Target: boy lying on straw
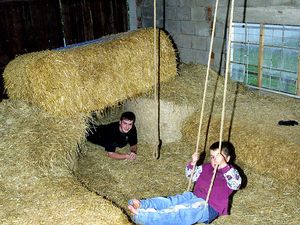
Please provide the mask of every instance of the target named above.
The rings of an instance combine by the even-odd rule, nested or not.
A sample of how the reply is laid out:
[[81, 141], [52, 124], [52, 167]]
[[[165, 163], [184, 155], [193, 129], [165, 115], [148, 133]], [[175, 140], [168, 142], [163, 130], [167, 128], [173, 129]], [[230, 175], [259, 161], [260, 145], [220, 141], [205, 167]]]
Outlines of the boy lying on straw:
[[[137, 152], [137, 131], [135, 125], [134, 126], [135, 121], [135, 117], [134, 113], [130, 112], [124, 112], [121, 116], [119, 121], [115, 122], [105, 125], [96, 126], [95, 124], [90, 124], [88, 131], [87, 140], [95, 144], [97, 144], [105, 148], [107, 154], [110, 158], [122, 160], [128, 159], [129, 160], [135, 160]], [[129, 149], [129, 153], [125, 154], [116, 152], [116, 148], [122, 148], [128, 144], [130, 145]]]

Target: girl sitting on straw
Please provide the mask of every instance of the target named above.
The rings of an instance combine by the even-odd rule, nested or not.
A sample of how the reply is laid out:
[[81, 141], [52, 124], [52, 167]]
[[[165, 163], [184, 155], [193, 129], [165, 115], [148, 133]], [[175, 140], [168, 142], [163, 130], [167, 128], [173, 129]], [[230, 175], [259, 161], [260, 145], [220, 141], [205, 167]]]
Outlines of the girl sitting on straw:
[[[228, 142], [221, 142], [221, 152], [218, 151], [219, 147], [219, 142], [216, 142], [210, 146], [210, 163], [206, 163], [195, 167], [195, 172], [192, 179], [196, 182], [195, 187], [193, 192], [186, 192], [174, 196], [164, 197], [157, 197], [148, 199], [140, 200], [135, 199], [129, 200], [128, 208], [133, 215], [132, 218], [135, 223], [147, 225], [188, 225], [201, 222], [204, 223], [209, 223], [219, 216], [228, 214], [229, 198], [234, 190], [238, 190], [241, 184], [241, 178], [238, 172], [233, 166], [229, 164], [230, 158], [234, 153], [234, 149], [232, 144]], [[190, 178], [193, 166], [197, 163], [199, 156], [197, 152], [192, 155], [192, 161], [187, 164], [186, 169], [186, 176]], [[208, 205], [205, 200], [209, 192], [209, 188], [214, 174], [214, 170], [217, 166], [217, 169], [209, 200], [208, 201]]]

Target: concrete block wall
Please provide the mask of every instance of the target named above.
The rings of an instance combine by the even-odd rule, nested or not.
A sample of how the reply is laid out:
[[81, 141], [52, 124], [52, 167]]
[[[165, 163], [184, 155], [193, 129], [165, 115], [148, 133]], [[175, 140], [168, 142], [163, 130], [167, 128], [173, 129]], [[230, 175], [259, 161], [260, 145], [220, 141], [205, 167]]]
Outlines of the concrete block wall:
[[[156, 0], [157, 10], [156, 22], [157, 26], [166, 30], [172, 37], [178, 49], [180, 61], [188, 63], [189, 62], [207, 64], [211, 37], [211, 33], [216, 0]], [[233, 18], [234, 22], [263, 23], [273, 24], [300, 25], [300, 0], [235, 0], [234, 13]], [[230, 0], [219, 0], [219, 5], [217, 14], [216, 29], [214, 40], [211, 67], [220, 73], [224, 73], [224, 65], [225, 67], [227, 21], [229, 13], [229, 8]], [[153, 27], [153, 4], [154, 0], [134, 0], [136, 4], [137, 27]]]
[[137, 13], [136, 1], [134, 0], [128, 0], [127, 2], [128, 7], [129, 21], [129, 30], [136, 30], [138, 26]]

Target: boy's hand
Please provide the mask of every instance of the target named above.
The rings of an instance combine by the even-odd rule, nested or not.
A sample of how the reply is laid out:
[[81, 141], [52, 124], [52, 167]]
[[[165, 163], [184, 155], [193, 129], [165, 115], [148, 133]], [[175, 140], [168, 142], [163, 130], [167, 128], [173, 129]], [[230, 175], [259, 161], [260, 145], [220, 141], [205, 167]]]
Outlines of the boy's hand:
[[127, 159], [130, 160], [135, 160], [136, 158], [136, 153], [132, 152], [131, 151], [128, 155]]

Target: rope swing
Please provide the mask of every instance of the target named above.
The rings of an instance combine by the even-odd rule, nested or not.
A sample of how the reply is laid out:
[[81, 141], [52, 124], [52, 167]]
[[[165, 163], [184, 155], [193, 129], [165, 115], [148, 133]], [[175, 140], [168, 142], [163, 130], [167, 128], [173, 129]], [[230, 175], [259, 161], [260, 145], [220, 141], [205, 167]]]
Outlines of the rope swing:
[[154, 43], [154, 62], [153, 67], [154, 67], [153, 71], [154, 71], [153, 77], [154, 87], [154, 101], [155, 105], [154, 109], [155, 111], [154, 113], [155, 117], [155, 121], [157, 121], [156, 127], [157, 129], [157, 138], [155, 148], [154, 146], [153, 157], [156, 159], [158, 159], [160, 155], [161, 140], [160, 139], [160, 127], [159, 110], [160, 112], [159, 105], [159, 100], [158, 96], [159, 94], [158, 85], [159, 79], [158, 68], [157, 46], [157, 41], [156, 22], [156, 0], [154, 0], [154, 14], [153, 19], [154, 31], [154, 35], [153, 39]]
[[[234, 4], [234, 0], [231, 0], [230, 9], [230, 17], [229, 21], [228, 40], [227, 45], [226, 64], [224, 85], [223, 96], [223, 100], [221, 118], [220, 130], [219, 139], [219, 147], [218, 151], [221, 152], [221, 148], [222, 138], [224, 126], [225, 113], [226, 101], [227, 86], [228, 80], [229, 62], [230, 56], [231, 36], [232, 26], [233, 14]], [[213, 43], [213, 39], [215, 31], [215, 27], [217, 15], [217, 11], [219, 2], [219, 0], [216, 0], [215, 10], [215, 14], [213, 22], [213, 26], [211, 36], [211, 40], [209, 53], [207, 70], [206, 75], [204, 92], [203, 95], [201, 112], [198, 133], [197, 142], [196, 146], [195, 153], [198, 153], [201, 129], [202, 125], [205, 102], [207, 88], [208, 78], [210, 67], [212, 49]], [[214, 170], [210, 185], [206, 199], [206, 203], [208, 203], [216, 173], [219, 166], [218, 164], [214, 169]], [[192, 178], [193, 177], [196, 165], [193, 165], [193, 166], [187, 190], [191, 190]]]
[[[199, 121], [199, 123], [197, 139], [195, 151], [198, 155], [199, 150], [199, 146], [201, 131], [203, 120], [203, 116], [204, 112], [206, 95], [208, 83], [208, 79], [211, 61], [212, 47], [213, 47], [214, 35], [215, 31], [217, 14], [218, 8], [219, 0], [216, 0], [215, 9], [215, 15], [213, 21], [213, 25], [211, 35], [210, 47], [209, 50], [207, 67], [205, 81], [204, 89], [203, 94], [201, 110]], [[187, 191], [190, 191], [191, 189], [192, 182], [192, 178], [194, 174], [196, 165], [193, 165], [193, 166], [187, 189]]]

